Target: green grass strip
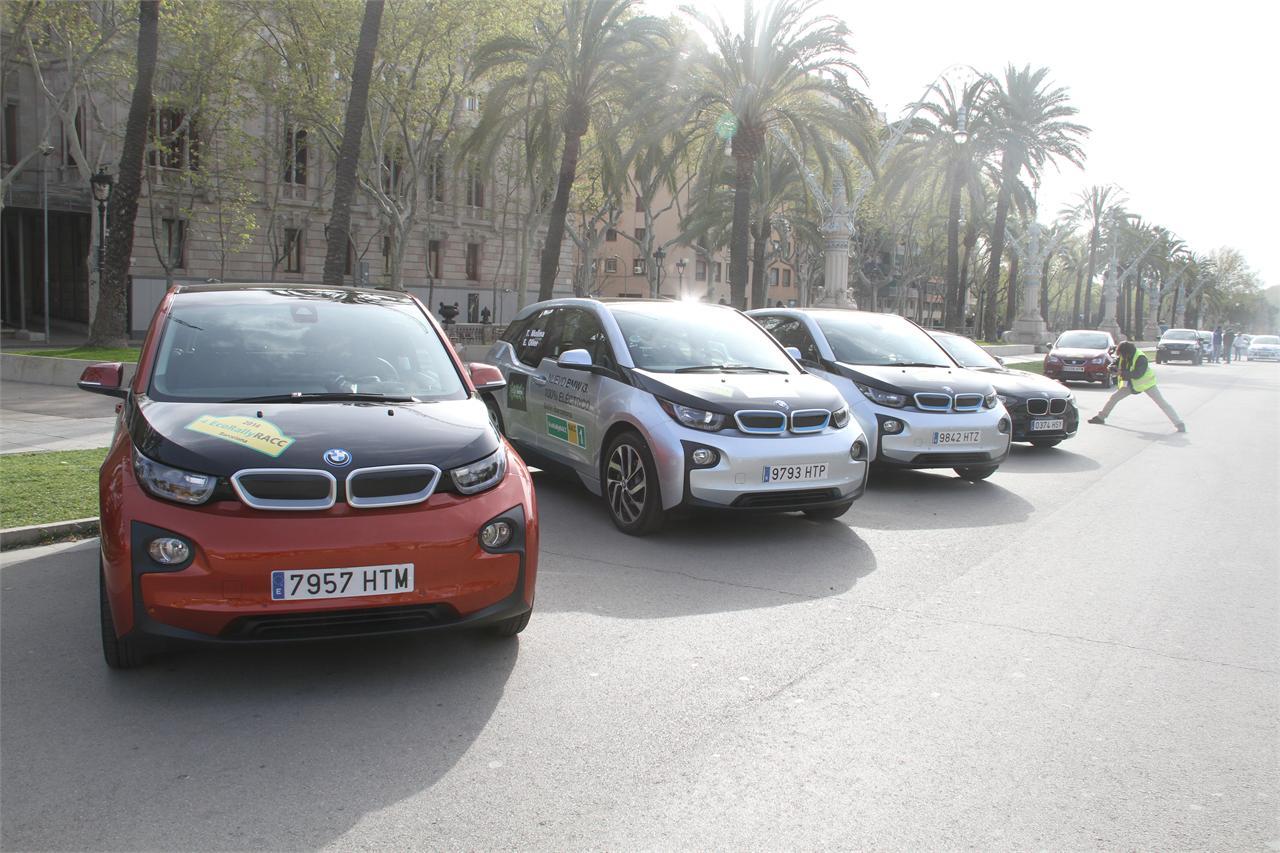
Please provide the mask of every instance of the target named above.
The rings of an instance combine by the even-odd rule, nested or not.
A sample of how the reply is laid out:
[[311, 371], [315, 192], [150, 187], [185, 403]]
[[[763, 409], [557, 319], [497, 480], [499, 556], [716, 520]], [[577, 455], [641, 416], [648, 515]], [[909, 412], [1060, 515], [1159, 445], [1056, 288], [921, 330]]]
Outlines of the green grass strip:
[[139, 348], [108, 348], [79, 347], [64, 349], [5, 350], [9, 354], [48, 357], [66, 358], [97, 362], [137, 362], [139, 355]]
[[0, 528], [8, 528], [98, 516], [98, 472], [106, 454], [106, 448], [98, 449], [11, 454], [0, 455]]

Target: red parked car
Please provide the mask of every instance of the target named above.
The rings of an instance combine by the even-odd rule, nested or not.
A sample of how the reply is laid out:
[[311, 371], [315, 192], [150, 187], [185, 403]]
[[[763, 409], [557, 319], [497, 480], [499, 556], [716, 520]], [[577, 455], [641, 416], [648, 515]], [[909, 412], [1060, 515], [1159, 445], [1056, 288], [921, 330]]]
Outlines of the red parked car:
[[1070, 330], [1061, 334], [1044, 360], [1043, 373], [1047, 377], [1061, 381], [1099, 382], [1108, 387], [1114, 384], [1114, 376], [1110, 370], [1116, 344], [1110, 333], [1097, 330]]
[[422, 303], [403, 293], [305, 286], [177, 286], [167, 294], [152, 321], [133, 380], [125, 386], [120, 363], [87, 367], [80, 388], [122, 398], [118, 429], [100, 474], [100, 616], [104, 655], [111, 668], [137, 667], [164, 639], [236, 644], [484, 626], [508, 637], [524, 629], [533, 606], [538, 550], [538, 524], [532, 480], [524, 464], [494, 427], [479, 392], [504, 387], [500, 372], [488, 365], [463, 365]]

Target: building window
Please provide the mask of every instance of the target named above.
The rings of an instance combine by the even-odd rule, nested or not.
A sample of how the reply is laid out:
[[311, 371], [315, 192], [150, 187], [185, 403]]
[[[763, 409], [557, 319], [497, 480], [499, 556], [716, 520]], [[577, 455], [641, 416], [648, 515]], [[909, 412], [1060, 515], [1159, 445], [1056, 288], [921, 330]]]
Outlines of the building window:
[[707, 277], [707, 265], [705, 261], [697, 260], [695, 263], [695, 281], [706, 281]]
[[64, 121], [62, 128], [62, 157], [64, 165], [74, 165], [74, 153], [77, 143], [83, 155], [85, 151], [84, 118], [84, 106], [79, 106], [75, 113], [70, 133]]
[[645, 260], [641, 258], [633, 259], [632, 270], [633, 275], [645, 275]]
[[635, 199], [635, 212], [644, 212], [645, 208], [643, 198], [638, 194]]
[[779, 284], [779, 271], [777, 267], [769, 269], [769, 287], [777, 287]]
[[467, 174], [467, 198], [466, 202], [468, 206], [482, 209], [485, 205], [484, 188], [484, 184], [482, 179], [476, 171], [469, 170]]
[[635, 237], [638, 242], [642, 243], [645, 241], [647, 234], [647, 230], [643, 227], [637, 227], [635, 230]]
[[303, 243], [301, 230], [294, 228], [285, 228], [284, 234], [285, 273], [302, 273], [302, 261]]
[[402, 164], [400, 160], [387, 155], [383, 159], [381, 174], [382, 191], [387, 194], [399, 194], [402, 190]]
[[195, 119], [179, 109], [166, 107], [151, 111], [152, 150], [148, 154], [148, 165], [170, 169], [184, 169], [197, 170], [199, 166], [199, 153], [200, 142]]
[[355, 265], [355, 247], [353, 241], [348, 238], [344, 264], [344, 276], [352, 276]]
[[605, 238], [606, 242], [616, 242], [617, 240], [618, 234], [617, 230], [613, 228], [608, 228], [606, 232]]
[[478, 95], [472, 94], [464, 97], [464, 110], [473, 112], [480, 110], [480, 99]]
[[789, 289], [792, 285], [792, 271], [788, 268], [784, 268], [782, 271], [782, 286]]
[[307, 131], [288, 126], [285, 132], [285, 150], [284, 183], [299, 186], [305, 186], [307, 182], [308, 150], [307, 145]]
[[714, 262], [713, 280], [716, 284], [722, 282], [722, 262]]
[[165, 266], [169, 269], [186, 269], [185, 248], [185, 220], [165, 218], [162, 223], [165, 242], [165, 253], [166, 261]]
[[441, 279], [441, 244], [439, 240], [430, 240], [428, 244], [428, 276], [435, 279]]
[[4, 163], [11, 166], [17, 163], [20, 158], [18, 152], [18, 129], [18, 105], [14, 103], [7, 103], [4, 108], [4, 134], [3, 155]]
[[383, 273], [389, 275], [391, 272], [392, 261], [391, 258], [391, 239], [389, 235], [384, 235], [382, 241], [382, 251], [384, 262], [384, 266]]
[[444, 160], [442, 155], [436, 154], [431, 161], [428, 174], [428, 191], [430, 199], [442, 203], [445, 199], [445, 177]]
[[616, 274], [618, 271], [618, 259], [615, 257], [610, 257], [605, 260], [605, 272], [608, 274]]
[[468, 280], [475, 281], [480, 281], [481, 251], [481, 246], [477, 243], [467, 243], [466, 254], [465, 273]]

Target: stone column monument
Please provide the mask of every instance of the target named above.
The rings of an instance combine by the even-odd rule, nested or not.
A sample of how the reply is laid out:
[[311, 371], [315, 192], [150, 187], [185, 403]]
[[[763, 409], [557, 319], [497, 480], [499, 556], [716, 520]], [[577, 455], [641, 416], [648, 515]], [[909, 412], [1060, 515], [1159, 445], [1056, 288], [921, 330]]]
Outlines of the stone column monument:
[[820, 229], [824, 236], [825, 284], [821, 297], [813, 307], [840, 308], [857, 308], [856, 302], [851, 298], [848, 287], [848, 275], [854, 211], [847, 199], [843, 177], [837, 172], [834, 179], [833, 188], [827, 214]]

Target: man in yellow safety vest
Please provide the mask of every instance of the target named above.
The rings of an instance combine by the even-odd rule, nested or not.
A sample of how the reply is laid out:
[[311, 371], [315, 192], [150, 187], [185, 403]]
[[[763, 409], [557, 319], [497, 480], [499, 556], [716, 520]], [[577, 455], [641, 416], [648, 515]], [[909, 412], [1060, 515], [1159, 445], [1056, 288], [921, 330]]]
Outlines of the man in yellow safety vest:
[[1104, 424], [1105, 419], [1120, 400], [1132, 395], [1146, 393], [1161, 409], [1170, 420], [1178, 432], [1186, 432], [1186, 427], [1170, 404], [1166, 401], [1156, 386], [1155, 374], [1146, 356], [1139, 352], [1132, 341], [1126, 341], [1119, 344], [1116, 351], [1119, 374], [1117, 389], [1107, 401], [1102, 410], [1088, 421], [1094, 424]]

